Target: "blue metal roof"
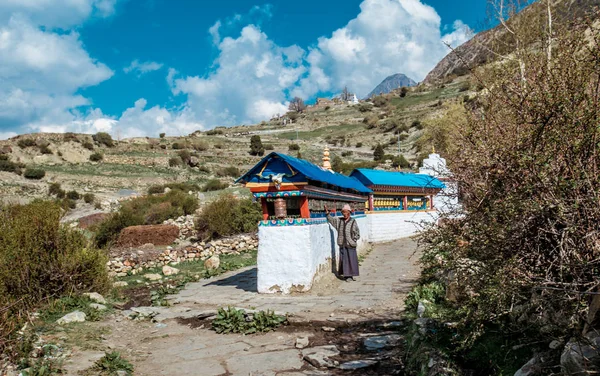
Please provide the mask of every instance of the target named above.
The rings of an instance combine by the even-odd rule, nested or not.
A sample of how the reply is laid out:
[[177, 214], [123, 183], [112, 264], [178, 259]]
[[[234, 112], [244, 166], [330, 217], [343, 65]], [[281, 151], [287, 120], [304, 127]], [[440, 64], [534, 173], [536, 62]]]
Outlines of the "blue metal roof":
[[416, 188], [426, 188], [441, 189], [445, 188], [445, 184], [436, 178], [432, 176], [424, 174], [420, 174], [400, 172], [393, 172], [380, 170], [366, 169], [359, 168], [353, 171], [350, 176], [360, 180], [365, 186], [380, 185]]
[[369, 188], [365, 187], [359, 180], [342, 174], [330, 171], [304, 160], [292, 157], [283, 153], [272, 152], [261, 160], [261, 161], [235, 182], [248, 182], [263, 183], [270, 182], [270, 175], [274, 175], [284, 173], [283, 182], [290, 183], [304, 181], [308, 179], [317, 181], [338, 187], [353, 190], [362, 193], [368, 193], [372, 192]]

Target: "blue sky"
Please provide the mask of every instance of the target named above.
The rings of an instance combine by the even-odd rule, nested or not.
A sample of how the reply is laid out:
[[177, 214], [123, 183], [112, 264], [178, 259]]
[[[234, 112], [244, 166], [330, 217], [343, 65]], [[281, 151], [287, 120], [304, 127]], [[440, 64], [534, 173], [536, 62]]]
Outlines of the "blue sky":
[[389, 74], [404, 73], [418, 81], [448, 52], [443, 42], [459, 45], [481, 28], [486, 16], [486, 0], [388, 0], [304, 1], [299, 4], [287, 1], [222, 0], [218, 2], [179, 0], [7, 0], [0, 3], [0, 139], [19, 133], [45, 131], [111, 132], [126, 136], [156, 135], [160, 132], [176, 135], [216, 126], [254, 123], [284, 111], [290, 98], [297, 95], [308, 101], [337, 92], [345, 85], [362, 97]]

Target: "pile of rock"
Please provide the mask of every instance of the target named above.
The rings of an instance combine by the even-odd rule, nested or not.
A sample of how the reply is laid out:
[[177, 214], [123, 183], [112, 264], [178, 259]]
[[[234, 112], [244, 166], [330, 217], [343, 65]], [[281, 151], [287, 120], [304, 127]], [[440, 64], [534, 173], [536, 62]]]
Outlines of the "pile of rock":
[[145, 269], [150, 268], [161, 267], [165, 265], [175, 265], [181, 262], [199, 260], [206, 260], [215, 255], [230, 254], [238, 254], [258, 248], [258, 239], [256, 234], [245, 234], [209, 242], [197, 242], [187, 246], [176, 249], [170, 246], [163, 250], [158, 250], [151, 244], [147, 244], [137, 249], [133, 249], [109, 260], [107, 266], [111, 275], [120, 277], [129, 274], [139, 274]]
[[173, 225], [178, 227], [180, 231], [179, 238], [182, 240], [187, 239], [196, 235], [196, 232], [194, 226], [194, 215], [188, 215], [186, 216], [182, 216], [175, 219], [169, 219], [163, 222], [164, 225]]

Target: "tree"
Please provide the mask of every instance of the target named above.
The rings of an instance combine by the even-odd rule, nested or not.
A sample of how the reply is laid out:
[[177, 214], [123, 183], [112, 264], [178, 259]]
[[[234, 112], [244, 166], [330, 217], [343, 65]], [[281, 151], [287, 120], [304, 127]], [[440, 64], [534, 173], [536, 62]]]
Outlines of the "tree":
[[374, 161], [381, 162], [385, 156], [385, 151], [382, 145], [378, 143], [374, 150], [373, 155], [373, 157]]
[[401, 155], [394, 157], [392, 160], [392, 167], [397, 168], [410, 168], [410, 164], [403, 155]]
[[406, 87], [402, 87], [400, 91], [400, 97], [404, 97], [406, 96], [408, 92], [408, 88]]
[[259, 135], [254, 135], [251, 137], [250, 144], [250, 154], [256, 156], [260, 156], [264, 155], [265, 150], [260, 137]]
[[290, 111], [301, 113], [306, 109], [306, 105], [302, 99], [298, 97], [294, 97], [290, 102], [288, 109]]
[[348, 89], [346, 85], [342, 91], [341, 98], [344, 101], [349, 101], [353, 98], [351, 98], [351, 94]]

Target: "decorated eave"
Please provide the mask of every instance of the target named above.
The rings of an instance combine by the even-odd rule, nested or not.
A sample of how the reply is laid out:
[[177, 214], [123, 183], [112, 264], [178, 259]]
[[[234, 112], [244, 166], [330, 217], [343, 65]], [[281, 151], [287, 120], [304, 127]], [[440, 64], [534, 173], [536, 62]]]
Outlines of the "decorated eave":
[[434, 195], [438, 193], [446, 187], [444, 183], [438, 179], [429, 175], [412, 173], [396, 172], [368, 169], [355, 169], [350, 176], [355, 178], [374, 191], [375, 194], [382, 193], [396, 193], [413, 194]]
[[287, 197], [302, 196], [334, 200], [364, 201], [365, 197], [372, 191], [356, 179], [332, 171], [326, 168], [318, 166], [307, 161], [292, 157], [281, 153], [273, 152], [268, 155], [236, 181], [246, 185], [253, 193], [255, 197]]

